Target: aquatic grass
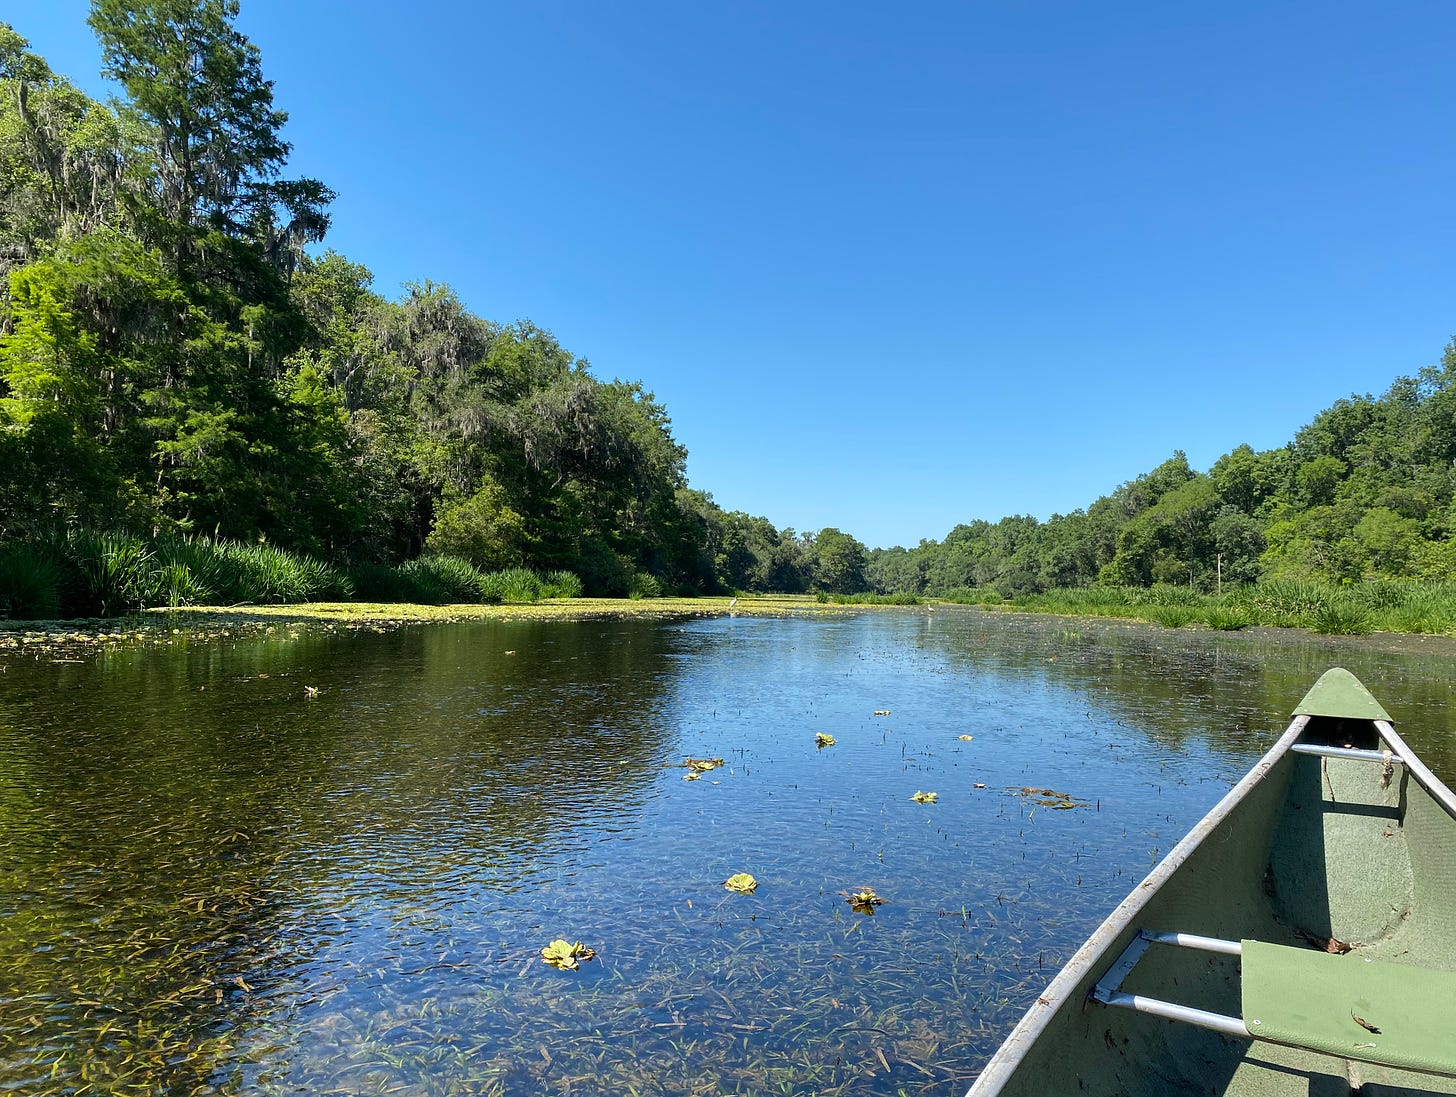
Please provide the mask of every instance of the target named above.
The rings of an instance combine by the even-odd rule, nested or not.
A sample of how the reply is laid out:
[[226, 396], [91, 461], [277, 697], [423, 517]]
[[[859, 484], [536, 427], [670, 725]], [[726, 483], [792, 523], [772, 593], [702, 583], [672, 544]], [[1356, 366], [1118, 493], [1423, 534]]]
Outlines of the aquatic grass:
[[1168, 628], [1180, 628], [1186, 626], [1196, 618], [1196, 612], [1192, 607], [1180, 604], [1154, 604], [1143, 609], [1147, 618], [1152, 621]]
[[152, 552], [141, 538], [119, 531], [97, 531], [84, 529], [71, 532], [60, 545], [67, 568], [67, 581], [62, 588], [62, 612], [74, 617], [105, 617], [121, 615], [142, 608], [147, 602]]
[[1278, 627], [1312, 628], [1318, 615], [1329, 606], [1335, 594], [1335, 588], [1309, 581], [1284, 579], [1265, 582], [1237, 589], [1230, 594], [1230, 603], [1243, 606], [1252, 612], [1261, 623]]
[[649, 573], [640, 571], [634, 573], [632, 578], [628, 597], [636, 599], [645, 598], [661, 598], [665, 592], [662, 582], [659, 578]]
[[1314, 615], [1312, 630], [1318, 633], [1330, 635], [1364, 635], [1373, 631], [1370, 614], [1352, 600], [1342, 599], [1327, 604]]
[[922, 604], [923, 599], [916, 595], [908, 592], [888, 594], [880, 594], [865, 592], [852, 594], [830, 594], [826, 600], [835, 604], [850, 605], [889, 605], [910, 606]]
[[53, 619], [60, 615], [61, 589], [65, 579], [65, 568], [52, 548], [43, 542], [8, 541], [0, 544], [0, 617], [29, 620]]
[[1205, 612], [1203, 619], [1209, 628], [1221, 631], [1238, 631], [1249, 627], [1255, 623], [1254, 615], [1242, 607], [1212, 606]]
[[555, 570], [546, 573], [541, 577], [542, 589], [541, 598], [580, 598], [583, 592], [582, 580], [575, 573], [565, 570]]
[[955, 604], [978, 605], [1000, 605], [1006, 600], [1000, 593], [989, 588], [979, 588], [959, 587], [954, 588], [934, 597], [933, 601]]
[[1117, 586], [1093, 586], [1080, 588], [1058, 588], [1043, 593], [1020, 596], [1012, 601], [1019, 608], [1026, 608], [1041, 612], [1083, 616], [1140, 617], [1139, 607], [1145, 604], [1144, 592]]

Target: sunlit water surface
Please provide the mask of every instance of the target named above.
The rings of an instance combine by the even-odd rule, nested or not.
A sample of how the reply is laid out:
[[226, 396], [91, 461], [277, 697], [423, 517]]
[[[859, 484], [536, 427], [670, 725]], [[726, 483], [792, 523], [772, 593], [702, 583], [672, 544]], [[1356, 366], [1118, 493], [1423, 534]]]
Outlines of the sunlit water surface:
[[[1448, 693], [1453, 644], [1199, 633], [936, 608], [813, 620], [729, 618], [680, 622], [495, 622], [420, 627], [384, 634], [279, 629], [266, 638], [113, 650], [77, 663], [43, 663], [11, 653], [0, 679], [0, 1093], [960, 1094], [1015, 1020], [1092, 928], [1272, 742], [1304, 689], [1331, 664], [1360, 674], [1440, 774], [1456, 771]], [[547, 967], [538, 951], [555, 938], [584, 942], [598, 954], [574, 973]], [[843, 895], [867, 886], [887, 900], [871, 917], [851, 910]], [[687, 781], [686, 757], [725, 759], [722, 767]], [[722, 882], [739, 871], [758, 878], [756, 894], [733, 894]]]

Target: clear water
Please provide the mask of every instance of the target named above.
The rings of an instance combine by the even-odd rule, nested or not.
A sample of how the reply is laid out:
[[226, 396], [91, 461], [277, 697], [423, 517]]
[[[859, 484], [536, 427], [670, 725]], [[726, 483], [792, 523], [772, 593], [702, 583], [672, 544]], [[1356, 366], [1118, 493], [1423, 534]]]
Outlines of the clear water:
[[[1441, 776], [1456, 773], [1448, 686], [1455, 644], [1201, 633], [936, 608], [813, 620], [729, 618], [680, 622], [488, 622], [359, 633], [280, 629], [266, 638], [112, 650], [76, 663], [39, 662], [11, 652], [0, 675], [0, 1092], [292, 1094], [960, 1094], [1023, 1010], [1093, 927], [1273, 741], [1302, 692], [1331, 664], [1358, 673]], [[598, 954], [572, 973], [547, 967], [538, 951], [555, 938], [584, 942]], [[888, 900], [872, 916], [854, 912], [843, 896], [865, 886]], [[686, 757], [723, 757], [723, 767], [684, 781]], [[760, 881], [753, 895], [730, 893], [722, 881], [743, 871]]]

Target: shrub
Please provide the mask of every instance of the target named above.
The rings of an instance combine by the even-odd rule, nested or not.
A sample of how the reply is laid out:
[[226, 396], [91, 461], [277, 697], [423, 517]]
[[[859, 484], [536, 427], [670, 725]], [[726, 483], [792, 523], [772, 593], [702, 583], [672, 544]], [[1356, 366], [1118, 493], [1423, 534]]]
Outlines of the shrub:
[[0, 617], [34, 620], [57, 618], [60, 612], [62, 586], [65, 580], [65, 570], [53, 551], [45, 544], [14, 541], [0, 544]]
[[541, 579], [534, 571], [524, 568], [513, 568], [492, 573], [493, 578], [498, 582], [501, 595], [505, 602], [537, 602], [543, 595], [543, 584]]
[[89, 617], [110, 617], [132, 612], [146, 604], [151, 570], [152, 553], [141, 539], [121, 532], [78, 530], [65, 539], [63, 550], [69, 573], [67, 583], [63, 585], [61, 611], [68, 616]]
[[1358, 606], [1350, 602], [1342, 600], [1327, 604], [1316, 613], [1311, 627], [1315, 632], [1332, 635], [1363, 635], [1372, 631], [1372, 627], [1368, 614]]
[[654, 575], [644, 572], [635, 572], [633, 576], [629, 596], [633, 598], [661, 598], [664, 592], [661, 581]]
[[997, 605], [1004, 602], [1004, 597], [995, 591], [985, 588], [978, 588], [958, 587], [947, 591], [938, 596], [938, 600], [953, 604], [984, 605]]
[[1195, 616], [1193, 608], [1181, 605], [1171, 604], [1169, 605], [1155, 605], [1147, 608], [1146, 612], [1148, 619], [1169, 628], [1180, 628], [1191, 622]]
[[1237, 631], [1251, 626], [1255, 620], [1252, 614], [1241, 608], [1235, 608], [1219, 606], [1209, 610], [1206, 616], [1206, 622], [1210, 628], [1223, 631]]
[[542, 579], [542, 598], [578, 598], [582, 595], [583, 585], [581, 580], [574, 572], [563, 570], [555, 570], [547, 573]]

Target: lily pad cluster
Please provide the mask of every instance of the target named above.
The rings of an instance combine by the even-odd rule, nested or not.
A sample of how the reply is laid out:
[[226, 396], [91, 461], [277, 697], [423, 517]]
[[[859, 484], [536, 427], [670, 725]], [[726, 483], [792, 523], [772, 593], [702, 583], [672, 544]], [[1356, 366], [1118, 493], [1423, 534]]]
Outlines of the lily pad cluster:
[[733, 875], [724, 881], [724, 886], [729, 890], [742, 894], [749, 894], [756, 890], [758, 883], [755, 877], [745, 871]]
[[699, 779], [704, 773], [709, 772], [724, 765], [724, 758], [696, 758], [687, 757], [681, 765], [689, 770], [682, 779], [690, 781]]
[[925, 804], [932, 804], [938, 802], [938, 792], [916, 791], [910, 798], [913, 802]]
[[585, 946], [579, 941], [573, 943], [558, 938], [540, 950], [543, 961], [549, 965], [562, 970], [578, 970], [580, 962], [594, 959], [596, 954], [594, 949]]
[[1038, 805], [1050, 807], [1056, 810], [1069, 810], [1077, 808], [1090, 808], [1090, 801], [1051, 789], [1011, 786], [1006, 790]]
[[820, 732], [815, 734], [815, 741], [816, 747], [821, 749], [827, 747], [836, 745], [835, 737], [826, 733]]

